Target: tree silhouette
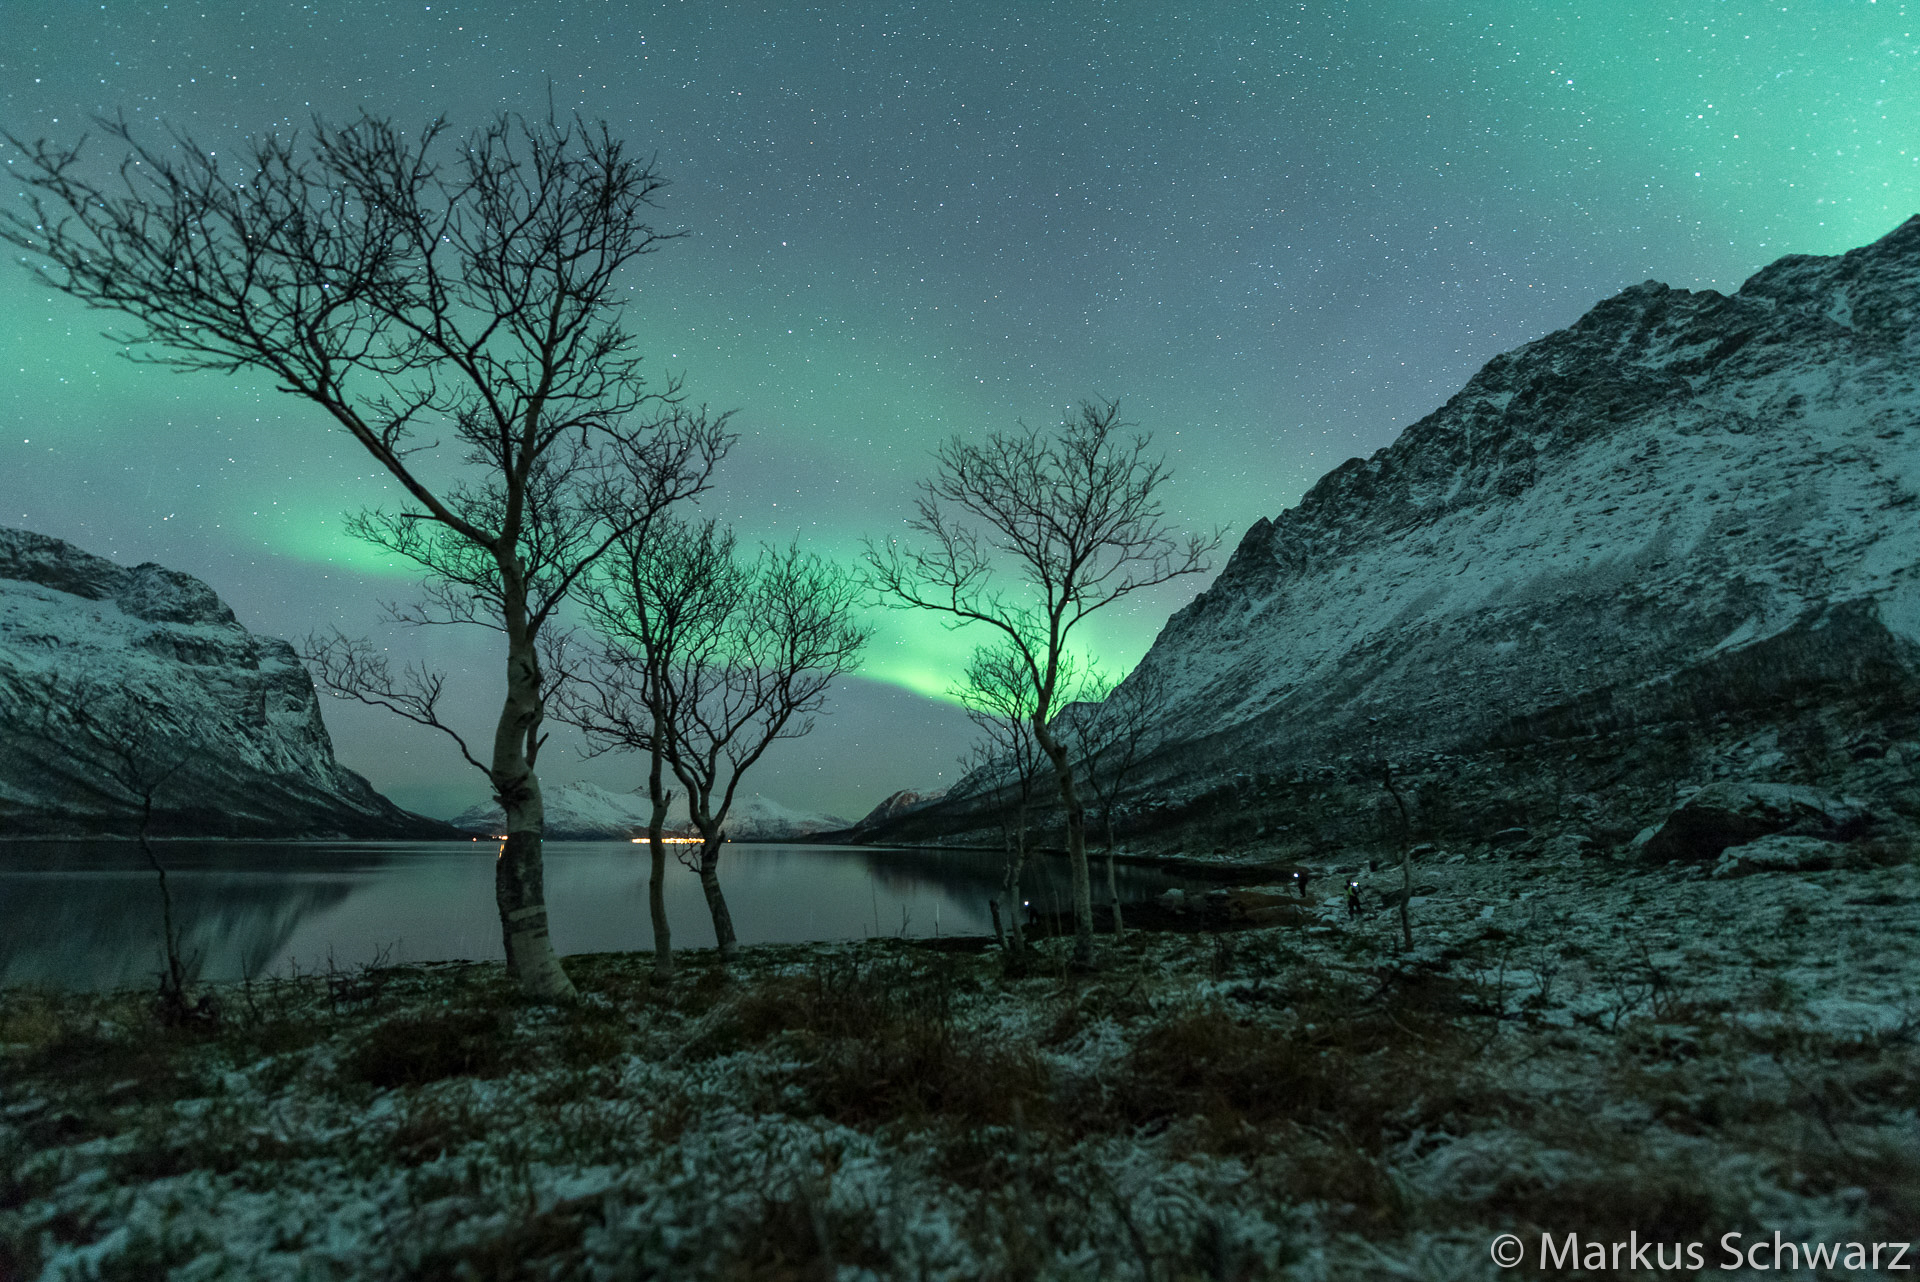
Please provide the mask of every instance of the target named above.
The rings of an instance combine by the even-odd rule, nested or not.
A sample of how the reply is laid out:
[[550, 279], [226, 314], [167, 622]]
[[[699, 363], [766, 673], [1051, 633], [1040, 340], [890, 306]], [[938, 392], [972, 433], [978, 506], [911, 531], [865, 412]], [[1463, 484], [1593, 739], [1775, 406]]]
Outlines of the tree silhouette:
[[1082, 686], [1082, 700], [1065, 714], [1066, 731], [1080, 759], [1087, 781], [1101, 812], [1107, 880], [1114, 937], [1122, 937], [1124, 929], [1115, 865], [1115, 812], [1127, 780], [1143, 756], [1148, 737], [1164, 710], [1165, 684], [1160, 668], [1140, 667], [1119, 683], [1093, 676]]
[[[1147, 435], [1128, 435], [1116, 402], [1086, 402], [1051, 436], [1027, 428], [975, 441], [956, 435], [937, 449], [934, 478], [923, 482], [910, 527], [925, 539], [918, 547], [869, 543], [866, 557], [872, 582], [882, 598], [902, 607], [930, 609], [951, 616], [957, 626], [980, 622], [1000, 632], [1017, 656], [1022, 676], [1033, 696], [1029, 720], [1037, 743], [1051, 764], [1065, 814], [1076, 920], [1075, 963], [1093, 962], [1091, 888], [1085, 847], [1084, 806], [1075, 779], [1071, 750], [1050, 724], [1067, 697], [1067, 655], [1072, 633], [1088, 616], [1138, 591], [1206, 568], [1221, 535], [1180, 535], [1166, 525], [1158, 493], [1171, 474], [1163, 459], [1152, 456]], [[1019, 584], [1012, 590], [1002, 586], [1003, 571]]]
[[[442, 120], [410, 137], [388, 120], [364, 114], [348, 125], [255, 140], [233, 165], [179, 133], [165, 149], [137, 142], [124, 119], [100, 124], [126, 151], [115, 178], [96, 178], [74, 147], [8, 138], [25, 162], [12, 168], [28, 189], [25, 208], [0, 215], [0, 237], [28, 251], [44, 280], [87, 304], [131, 317], [130, 355], [184, 371], [261, 371], [356, 440], [404, 492], [399, 510], [362, 514], [354, 529], [427, 570], [428, 602], [408, 616], [415, 622], [483, 622], [504, 636], [504, 697], [489, 750], [464, 755], [485, 770], [506, 815], [507, 838], [497, 859], [496, 898], [509, 967], [529, 994], [549, 1000], [574, 992], [549, 943], [541, 857], [543, 814], [535, 764], [543, 712], [538, 636], [575, 579], [623, 534], [648, 520], [647, 486], [666, 474], [679, 495], [698, 490], [725, 443], [719, 420], [686, 405], [678, 379], [649, 383], [620, 316], [628, 296], [622, 271], [678, 233], [655, 231], [649, 217], [665, 181], [652, 162], [633, 159], [603, 125], [500, 117], [448, 147]], [[402, 684], [372, 700], [434, 713], [438, 693]], [[336, 652], [321, 674], [372, 675], [363, 655]]]
[[[690, 818], [702, 839], [691, 864], [699, 876], [723, 960], [737, 952], [737, 935], [717, 876], [726, 823], [741, 780], [775, 742], [809, 734], [832, 681], [852, 669], [871, 632], [852, 619], [860, 588], [843, 569], [796, 546], [765, 548], [750, 562], [738, 558], [733, 534], [711, 521], [696, 526], [668, 518], [632, 532], [582, 588], [589, 617], [605, 643], [596, 675], [584, 683], [591, 694], [568, 701], [565, 715], [597, 744], [641, 752], [666, 763], [685, 790]], [[662, 793], [650, 772], [656, 816], [665, 817]]]
[[151, 841], [155, 806], [193, 756], [197, 734], [186, 710], [172, 708], [156, 696], [131, 686], [47, 673], [27, 686], [27, 695], [39, 712], [27, 731], [55, 750], [81, 757], [100, 767], [102, 792], [116, 794], [135, 811], [134, 836], [145, 860], [155, 874], [160, 900], [164, 967], [159, 976], [159, 1012], [168, 1022], [181, 1023], [212, 1016], [210, 1002], [190, 1003], [186, 991], [193, 964], [183, 957], [166, 867]]
[[986, 801], [1000, 823], [1007, 856], [1003, 874], [1003, 895], [1011, 916], [1009, 930], [1015, 957], [1025, 951], [1022, 876], [1028, 852], [1028, 821], [1044, 756], [1033, 733], [1031, 717], [1034, 696], [1021, 655], [1010, 645], [1003, 642], [978, 647], [969, 660], [965, 683], [954, 691], [982, 737], [961, 761], [968, 777], [981, 779]]

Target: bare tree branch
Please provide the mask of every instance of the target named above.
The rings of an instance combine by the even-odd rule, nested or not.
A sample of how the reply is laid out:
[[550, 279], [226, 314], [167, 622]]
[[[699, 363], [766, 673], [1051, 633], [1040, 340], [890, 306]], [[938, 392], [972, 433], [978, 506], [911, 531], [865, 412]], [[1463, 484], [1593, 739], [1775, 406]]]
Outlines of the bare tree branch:
[[[410, 136], [388, 120], [365, 114], [341, 128], [316, 120], [304, 134], [262, 136], [228, 163], [177, 131], [166, 148], [139, 141], [123, 117], [99, 125], [126, 153], [115, 178], [98, 179], [74, 147], [6, 138], [25, 163], [16, 167], [27, 188], [24, 208], [0, 213], [0, 238], [27, 251], [47, 283], [89, 305], [131, 318], [130, 354], [186, 371], [261, 370], [355, 438], [404, 490], [402, 507], [354, 517], [350, 531], [422, 567], [428, 576], [423, 602], [391, 610], [404, 623], [479, 623], [504, 634], [507, 683], [485, 770], [507, 816], [495, 890], [510, 967], [531, 993], [559, 999], [574, 993], [548, 940], [540, 846], [544, 817], [534, 765], [545, 736], [540, 631], [587, 566], [669, 502], [699, 492], [728, 443], [724, 416], [688, 409], [679, 378], [646, 379], [633, 334], [619, 323], [628, 295], [622, 272], [681, 233], [656, 229], [651, 218], [665, 181], [652, 161], [633, 158], [603, 124], [498, 116], [448, 152], [441, 120]], [[415, 670], [396, 675], [340, 637], [314, 643], [330, 687], [439, 729], [440, 677]], [[460, 446], [459, 461], [422, 465], [443, 435]], [[454, 736], [466, 761], [479, 766], [483, 756]]]
[[330, 633], [312, 632], [299, 649], [320, 687], [330, 694], [388, 710], [412, 722], [438, 730], [452, 740], [465, 761], [491, 778], [491, 769], [474, 754], [464, 738], [440, 717], [440, 703], [444, 693], [444, 676], [418, 664], [409, 664], [396, 676], [387, 658], [366, 638], [354, 638], [334, 628]]
[[909, 527], [922, 537], [914, 546], [867, 544], [868, 580], [883, 601], [898, 607], [927, 609], [949, 616], [955, 626], [982, 623], [1000, 634], [1018, 660], [1033, 694], [1030, 718], [1036, 740], [1054, 767], [1065, 815], [1074, 882], [1077, 964], [1092, 964], [1092, 909], [1085, 852], [1084, 817], [1068, 749], [1049, 728], [1071, 685], [1067, 662], [1071, 634], [1088, 616], [1138, 591], [1205, 570], [1222, 534], [1180, 534], [1167, 523], [1157, 494], [1171, 474], [1144, 434], [1128, 434], [1115, 401], [1088, 401], [1051, 436], [1025, 428], [976, 440], [956, 435], [937, 449], [934, 477], [923, 483]]
[[739, 559], [733, 534], [711, 520], [697, 526], [664, 516], [622, 538], [613, 554], [584, 579], [578, 594], [605, 643], [590, 680], [566, 701], [561, 715], [582, 728], [597, 748], [648, 752], [668, 765], [687, 793], [690, 818], [703, 837], [697, 863], [723, 955], [735, 949], [734, 929], [717, 881], [717, 863], [729, 813], [741, 780], [775, 742], [810, 733], [831, 682], [852, 669], [870, 631], [852, 619], [862, 588], [846, 571], [796, 546], [763, 550], [752, 563]]

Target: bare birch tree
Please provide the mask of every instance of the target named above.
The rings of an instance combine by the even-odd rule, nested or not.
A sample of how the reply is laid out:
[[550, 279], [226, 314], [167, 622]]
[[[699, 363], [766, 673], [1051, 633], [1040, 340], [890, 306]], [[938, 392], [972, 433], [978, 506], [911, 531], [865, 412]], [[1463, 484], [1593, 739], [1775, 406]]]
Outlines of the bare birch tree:
[[99, 788], [134, 811], [134, 835], [145, 861], [155, 874], [160, 898], [163, 970], [159, 973], [159, 1012], [170, 1024], [211, 1017], [211, 1002], [189, 1003], [186, 993], [192, 964], [184, 957], [166, 868], [152, 842], [156, 805], [191, 759], [199, 733], [189, 720], [190, 710], [169, 707], [158, 697], [133, 687], [47, 674], [25, 690], [40, 714], [27, 732], [61, 755], [83, 755], [100, 768]]
[[558, 716], [584, 731], [593, 752], [646, 752], [648, 761], [649, 911], [655, 951], [653, 982], [664, 985], [676, 973], [665, 900], [666, 828], [673, 797], [666, 778], [681, 685], [672, 679], [680, 660], [687, 654], [717, 655], [726, 649], [722, 634], [745, 595], [744, 571], [733, 556], [733, 538], [711, 522], [696, 528], [675, 521], [633, 529], [579, 587], [578, 594], [602, 643], [598, 652], [576, 669], [560, 697]]
[[977, 647], [970, 659], [964, 684], [954, 691], [983, 739], [962, 761], [971, 775], [982, 780], [987, 802], [1001, 826], [1006, 855], [1003, 877], [1003, 898], [1013, 919], [1008, 928], [1015, 956], [1025, 951], [1022, 878], [1028, 851], [1028, 823], [1038, 779], [1045, 759], [1032, 732], [1031, 714], [1033, 691], [1018, 651], [1004, 642]]
[[[100, 124], [126, 151], [115, 179], [98, 178], [75, 147], [12, 139], [27, 207], [0, 216], [0, 237], [26, 250], [52, 287], [136, 322], [123, 341], [137, 358], [188, 371], [261, 371], [361, 444], [406, 496], [401, 511], [365, 518], [359, 530], [427, 567], [437, 619], [485, 620], [504, 634], [504, 698], [489, 750], [463, 753], [485, 771], [505, 811], [508, 836], [497, 861], [496, 895], [509, 967], [529, 994], [552, 1000], [573, 994], [549, 941], [541, 859], [542, 808], [535, 769], [542, 711], [538, 634], [571, 581], [642, 514], [581, 524], [559, 514], [609, 509], [582, 496], [617, 484], [626, 456], [663, 420], [678, 421], [696, 439], [713, 426], [685, 407], [677, 380], [649, 383], [620, 316], [628, 297], [622, 270], [679, 233], [656, 231], [649, 219], [666, 179], [599, 126], [501, 117], [441, 153], [442, 120], [409, 137], [389, 121], [365, 115], [347, 126], [258, 139], [232, 164], [176, 133], [169, 148], [138, 143], [123, 119]], [[530, 543], [539, 503], [551, 508], [544, 551]], [[345, 672], [377, 677], [357, 655], [339, 654]], [[450, 435], [458, 451], [440, 450], [432, 432]]]
[[1165, 700], [1164, 681], [1159, 668], [1139, 668], [1119, 684], [1095, 675], [1082, 684], [1081, 702], [1064, 721], [1101, 814], [1107, 882], [1115, 939], [1123, 937], [1124, 929], [1115, 862], [1115, 814], [1125, 783], [1142, 757], [1147, 738], [1162, 712]]
[[957, 626], [978, 622], [995, 629], [1011, 644], [1033, 696], [1030, 720], [1036, 740], [1052, 767], [1065, 816], [1076, 920], [1075, 962], [1085, 967], [1093, 963], [1093, 927], [1084, 810], [1069, 748], [1049, 724], [1067, 697], [1065, 662], [1074, 630], [1091, 614], [1145, 588], [1204, 571], [1221, 535], [1178, 534], [1165, 521], [1158, 493], [1171, 474], [1163, 458], [1152, 456], [1148, 436], [1128, 433], [1115, 402], [1086, 402], [1051, 436], [1028, 428], [975, 441], [958, 435], [937, 448], [934, 478], [924, 482], [909, 527], [925, 539], [918, 547], [869, 543], [866, 557], [872, 583], [883, 598], [898, 606], [933, 610], [951, 616]]
[[[603, 669], [626, 677], [601, 681], [594, 694], [599, 706], [575, 706], [569, 712], [592, 738], [655, 755], [668, 766], [686, 792], [689, 815], [702, 840], [690, 864], [698, 874], [723, 960], [737, 952], [737, 937], [717, 874], [727, 819], [742, 779], [775, 742], [809, 734], [832, 681], [852, 669], [870, 633], [853, 619], [861, 588], [843, 569], [794, 545], [765, 549], [750, 563], [738, 559], [734, 535], [712, 521], [696, 526], [666, 518], [623, 542], [618, 556], [593, 577], [584, 593], [590, 618], [608, 644]], [[658, 784], [653, 783], [656, 815], [665, 815]]]

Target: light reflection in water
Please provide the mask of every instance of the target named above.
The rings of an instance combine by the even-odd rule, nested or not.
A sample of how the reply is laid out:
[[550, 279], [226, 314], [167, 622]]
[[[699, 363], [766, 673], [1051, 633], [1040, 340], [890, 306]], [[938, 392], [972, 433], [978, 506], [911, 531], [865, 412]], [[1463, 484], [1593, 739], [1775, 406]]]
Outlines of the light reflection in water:
[[[364, 964], [383, 954], [393, 962], [501, 957], [489, 843], [341, 843], [163, 842], [156, 847], [166, 863], [185, 954], [205, 979], [231, 979]], [[722, 884], [742, 943], [991, 933], [987, 899], [1000, 897], [998, 854], [729, 843], [721, 859]], [[158, 890], [135, 845], [103, 842], [0, 842], [0, 983], [98, 989], [147, 985], [161, 965]], [[547, 843], [546, 881], [554, 944], [563, 953], [650, 949], [646, 847], [625, 842]], [[713, 934], [696, 873], [668, 860], [667, 907], [676, 946], [711, 947]], [[1067, 869], [1060, 859], [1029, 862], [1025, 890], [1037, 908], [1063, 912], [1071, 902]], [[1120, 875], [1122, 897], [1134, 901], [1189, 882], [1155, 871], [1127, 868]]]

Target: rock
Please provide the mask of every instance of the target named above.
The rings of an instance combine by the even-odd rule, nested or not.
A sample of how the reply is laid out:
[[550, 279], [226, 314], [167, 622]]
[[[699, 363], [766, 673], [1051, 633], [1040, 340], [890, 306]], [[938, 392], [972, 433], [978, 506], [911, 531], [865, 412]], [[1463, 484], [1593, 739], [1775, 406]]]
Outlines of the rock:
[[1856, 866], [1860, 862], [1851, 849], [1844, 844], [1808, 836], [1773, 834], [1748, 843], [1729, 847], [1722, 851], [1710, 876], [1717, 878], [1733, 877], [1768, 872], [1809, 872]]
[[1591, 836], [1577, 833], [1569, 833], [1550, 838], [1544, 843], [1543, 852], [1547, 857], [1560, 861], [1573, 861], [1589, 857], [1594, 853], [1596, 844]]
[[1526, 827], [1511, 827], [1493, 833], [1487, 839], [1488, 845], [1496, 849], [1506, 846], [1515, 845], [1528, 841], [1532, 835]]
[[153, 563], [127, 568], [49, 536], [0, 528], [0, 830], [9, 835], [130, 835], [137, 825], [137, 802], [115, 779], [109, 749], [70, 728], [50, 739], [40, 732], [46, 675], [96, 690], [124, 691], [168, 718], [164, 754], [182, 763], [156, 792], [152, 831], [168, 836], [267, 837], [452, 837], [451, 827], [399, 809], [335, 759], [312, 679], [288, 642], [250, 633], [207, 583]]
[[1780, 783], [1722, 782], [1705, 786], [1670, 813], [1662, 823], [1641, 832], [1632, 843], [1639, 857], [1653, 861], [1714, 859], [1725, 849], [1778, 833], [1843, 839], [1855, 835], [1870, 819], [1859, 803], [1838, 799], [1810, 787]]
[[[1376, 891], [1379, 897], [1381, 909], [1397, 908], [1401, 902], [1409, 898], [1408, 891], [1404, 888], [1387, 891]], [[1438, 888], [1432, 885], [1416, 885], [1411, 892], [1412, 898], [1417, 898], [1434, 894]]]
[[1301, 902], [1301, 898], [1293, 888], [1288, 886], [1269, 885], [1237, 888], [1228, 891], [1226, 897], [1227, 910], [1235, 916], [1249, 914], [1255, 911], [1283, 905], [1297, 907]]
[[1299, 905], [1297, 901], [1290, 904], [1277, 904], [1252, 909], [1240, 915], [1240, 919], [1250, 926], [1303, 925], [1316, 920], [1315, 915]]

